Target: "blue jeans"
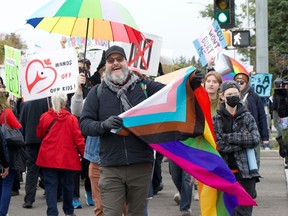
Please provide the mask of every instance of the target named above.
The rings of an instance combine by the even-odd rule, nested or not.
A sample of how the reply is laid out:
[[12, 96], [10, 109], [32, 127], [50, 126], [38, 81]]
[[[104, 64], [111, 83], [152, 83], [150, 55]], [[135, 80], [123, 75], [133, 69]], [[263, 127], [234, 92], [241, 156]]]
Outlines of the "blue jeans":
[[9, 174], [3, 180], [0, 176], [0, 216], [6, 216], [6, 215], [8, 211], [11, 198], [11, 193], [14, 179], [16, 172], [16, 170], [9, 170]]
[[68, 214], [69, 215], [74, 213], [74, 209], [72, 204], [73, 198], [73, 178], [75, 174], [75, 171], [71, 170], [60, 169], [48, 168], [43, 168], [44, 179], [45, 185], [46, 200], [47, 206], [47, 216], [58, 216], [59, 213], [57, 207], [57, 193], [59, 181], [62, 181], [63, 193], [62, 191], [63, 199], [63, 208], [64, 214]]
[[192, 193], [193, 185], [191, 182], [191, 176], [176, 164], [170, 160], [169, 161], [169, 171], [173, 181], [180, 194], [181, 198], [180, 201], [180, 211], [188, 211], [190, 208], [192, 200]]

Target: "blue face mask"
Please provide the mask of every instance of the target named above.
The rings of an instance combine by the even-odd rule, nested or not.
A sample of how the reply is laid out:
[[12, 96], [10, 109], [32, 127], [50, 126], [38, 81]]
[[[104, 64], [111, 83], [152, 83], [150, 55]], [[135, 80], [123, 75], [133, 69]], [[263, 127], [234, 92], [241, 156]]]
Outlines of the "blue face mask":
[[227, 104], [231, 107], [235, 107], [238, 103], [239, 105], [240, 99], [240, 97], [238, 96], [229, 96], [231, 97], [226, 97]]

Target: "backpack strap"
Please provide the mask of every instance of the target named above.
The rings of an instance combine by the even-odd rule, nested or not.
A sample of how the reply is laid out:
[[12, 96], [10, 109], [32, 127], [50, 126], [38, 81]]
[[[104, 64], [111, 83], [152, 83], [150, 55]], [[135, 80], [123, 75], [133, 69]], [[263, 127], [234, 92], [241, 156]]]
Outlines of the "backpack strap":
[[46, 136], [48, 134], [51, 128], [54, 124], [56, 122], [56, 118], [54, 118], [52, 122], [50, 124], [46, 130]]
[[97, 84], [95, 88], [95, 89], [97, 93], [97, 99], [99, 100], [102, 90], [102, 85], [104, 84], [101, 83], [99, 84]]

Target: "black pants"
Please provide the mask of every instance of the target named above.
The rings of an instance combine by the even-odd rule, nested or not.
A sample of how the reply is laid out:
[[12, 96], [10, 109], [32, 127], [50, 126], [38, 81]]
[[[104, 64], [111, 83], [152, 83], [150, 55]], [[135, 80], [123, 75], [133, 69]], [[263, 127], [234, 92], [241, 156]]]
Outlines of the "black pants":
[[161, 154], [157, 152], [156, 154], [156, 158], [155, 160], [153, 176], [152, 181], [153, 188], [154, 194], [157, 194], [159, 190], [160, 185], [162, 182], [162, 172], [161, 167], [162, 161], [164, 156]]
[[38, 153], [40, 148], [40, 144], [26, 144], [27, 162], [27, 172], [25, 188], [25, 193], [24, 202], [26, 203], [28, 202], [33, 203], [35, 202], [35, 198], [38, 180], [39, 174], [39, 168], [40, 167], [36, 166], [36, 161]]
[[[240, 175], [237, 172], [235, 175], [237, 180], [251, 197], [254, 199], [257, 197], [256, 186], [256, 182], [257, 178], [246, 179], [242, 179]], [[237, 206], [234, 211], [233, 214], [233, 216], [252, 216], [253, 206]]]
[[90, 179], [88, 174], [88, 170], [90, 162], [87, 160], [83, 158], [82, 165], [82, 170], [77, 172], [75, 172], [74, 179], [74, 197], [80, 198], [80, 178], [85, 179], [84, 182], [85, 191], [87, 192], [91, 192], [91, 186]]

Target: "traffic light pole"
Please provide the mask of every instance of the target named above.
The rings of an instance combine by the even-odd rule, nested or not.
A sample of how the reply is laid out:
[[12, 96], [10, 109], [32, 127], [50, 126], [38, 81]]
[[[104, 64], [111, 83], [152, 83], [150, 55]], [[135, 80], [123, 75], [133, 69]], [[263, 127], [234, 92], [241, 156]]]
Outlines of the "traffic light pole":
[[269, 73], [268, 60], [269, 62], [268, 53], [268, 24], [267, 11], [268, 13], [267, 4], [267, 0], [256, 0], [256, 72], [259, 73]]

